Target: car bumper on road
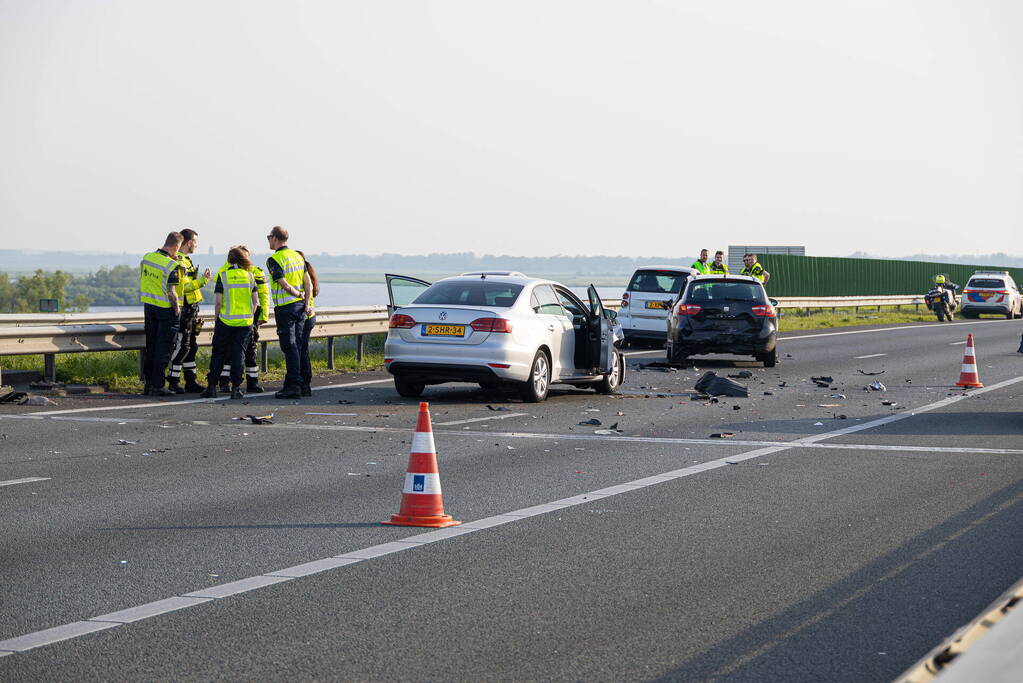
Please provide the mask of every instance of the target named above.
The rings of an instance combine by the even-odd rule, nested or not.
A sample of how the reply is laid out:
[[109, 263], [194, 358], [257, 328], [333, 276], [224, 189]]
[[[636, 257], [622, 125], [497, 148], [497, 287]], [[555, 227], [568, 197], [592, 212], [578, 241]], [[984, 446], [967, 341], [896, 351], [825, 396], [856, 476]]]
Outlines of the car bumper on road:
[[981, 315], [985, 314], [1007, 316], [1010, 312], [1010, 308], [1007, 306], [992, 306], [986, 305], [982, 306], [972, 305], [963, 305], [960, 313], [963, 315]]
[[742, 355], [758, 355], [771, 352], [776, 348], [777, 333], [773, 330], [762, 332], [742, 332], [698, 331], [683, 334], [681, 330], [674, 339], [669, 339], [667, 346], [669, 360], [679, 359], [692, 355], [715, 353], [726, 353]]

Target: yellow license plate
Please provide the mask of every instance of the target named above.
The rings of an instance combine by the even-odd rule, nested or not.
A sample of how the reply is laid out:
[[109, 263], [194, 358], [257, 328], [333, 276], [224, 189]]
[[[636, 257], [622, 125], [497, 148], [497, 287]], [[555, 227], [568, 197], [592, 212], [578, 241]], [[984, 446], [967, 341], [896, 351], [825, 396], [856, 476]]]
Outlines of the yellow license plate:
[[424, 324], [422, 334], [425, 336], [464, 336], [465, 326], [461, 325], [446, 325]]
[[646, 301], [646, 309], [659, 309], [666, 310], [670, 308], [670, 303], [662, 301]]

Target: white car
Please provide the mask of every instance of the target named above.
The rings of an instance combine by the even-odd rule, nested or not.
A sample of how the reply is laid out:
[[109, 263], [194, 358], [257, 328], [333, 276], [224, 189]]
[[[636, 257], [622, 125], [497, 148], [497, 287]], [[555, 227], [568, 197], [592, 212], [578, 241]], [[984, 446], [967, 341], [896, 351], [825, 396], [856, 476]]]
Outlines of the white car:
[[591, 387], [602, 393], [616, 393], [625, 377], [625, 362], [619, 348], [621, 335], [614, 311], [604, 309], [594, 287], [590, 286], [586, 305], [565, 286], [548, 280], [527, 277], [520, 273], [503, 271], [469, 273], [432, 283], [401, 275], [385, 275], [392, 312], [384, 352], [386, 369], [393, 375], [397, 392], [404, 397], [418, 397], [427, 385], [449, 382], [475, 382], [488, 389], [504, 384], [516, 385], [524, 401], [537, 402], [545, 399], [552, 381]]
[[623, 296], [618, 316], [627, 344], [640, 341], [665, 342], [667, 334], [667, 319], [673, 303], [677, 300], [685, 285], [694, 272], [691, 268], [672, 265], [652, 265], [641, 267], [635, 271]]
[[970, 278], [963, 290], [961, 302], [961, 314], [967, 318], [975, 318], [980, 314], [995, 314], [1002, 315], [1008, 319], [1023, 317], [1023, 298], [1016, 284], [1008, 271], [976, 271]]

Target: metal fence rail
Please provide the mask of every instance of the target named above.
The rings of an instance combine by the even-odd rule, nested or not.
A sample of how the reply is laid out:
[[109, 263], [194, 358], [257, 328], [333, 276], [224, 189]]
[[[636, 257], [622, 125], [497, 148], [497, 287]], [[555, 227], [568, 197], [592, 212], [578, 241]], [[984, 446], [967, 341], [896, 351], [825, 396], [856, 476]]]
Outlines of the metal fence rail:
[[[40, 354], [44, 356], [44, 378], [54, 381], [56, 354], [67, 353], [138, 350], [145, 347], [143, 316], [141, 309], [137, 312], [117, 313], [0, 314], [0, 356]], [[364, 355], [364, 335], [387, 332], [388, 311], [385, 305], [365, 306], [342, 306], [317, 308], [317, 322], [311, 337], [327, 339], [328, 368], [334, 368], [334, 341], [336, 337], [356, 336], [357, 359], [361, 362]], [[843, 307], [868, 307], [919, 305], [923, 303], [922, 296], [855, 296], [849, 297], [778, 297], [779, 309], [823, 309]], [[271, 320], [260, 328], [261, 364], [265, 372], [267, 365], [268, 344], [278, 340], [272, 314]], [[214, 316], [212, 310], [200, 314], [206, 323], [197, 340], [201, 346], [211, 345]], [[616, 310], [620, 307], [620, 299], [603, 301], [605, 308]]]

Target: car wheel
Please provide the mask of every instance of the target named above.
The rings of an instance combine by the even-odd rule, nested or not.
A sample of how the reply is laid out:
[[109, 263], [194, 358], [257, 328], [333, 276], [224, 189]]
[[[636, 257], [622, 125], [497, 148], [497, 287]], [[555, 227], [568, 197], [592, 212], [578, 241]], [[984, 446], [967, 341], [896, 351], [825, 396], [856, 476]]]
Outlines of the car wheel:
[[407, 398], [415, 398], [420, 396], [423, 392], [425, 388], [425, 383], [406, 380], [398, 377], [394, 378], [395, 389], [400, 396]]
[[531, 365], [529, 377], [520, 387], [520, 394], [523, 401], [531, 403], [541, 402], [547, 398], [551, 376], [550, 360], [544, 351], [538, 350]]
[[598, 393], [605, 394], [613, 394], [617, 393], [624, 380], [625, 368], [624, 356], [616, 350], [613, 355], [612, 370], [593, 386]]
[[777, 364], [777, 350], [775, 347], [771, 352], [760, 355], [759, 360], [761, 360], [765, 368], [774, 368]]

